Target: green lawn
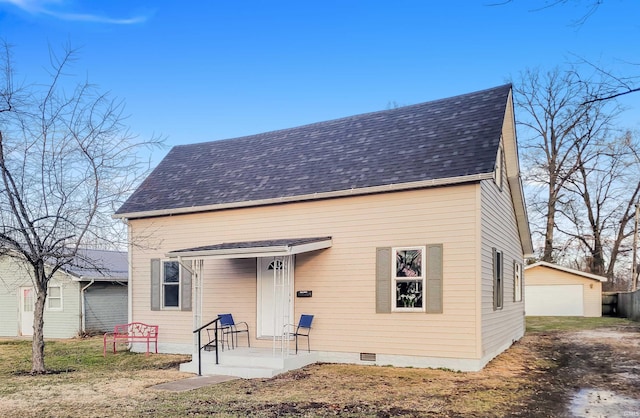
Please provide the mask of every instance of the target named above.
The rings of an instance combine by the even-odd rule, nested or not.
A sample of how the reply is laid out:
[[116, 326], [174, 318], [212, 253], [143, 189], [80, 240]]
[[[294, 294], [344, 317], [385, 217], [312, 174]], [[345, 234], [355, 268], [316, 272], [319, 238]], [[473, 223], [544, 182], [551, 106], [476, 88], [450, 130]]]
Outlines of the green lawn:
[[[45, 347], [45, 363], [48, 370], [55, 373], [76, 372], [86, 371], [94, 373], [103, 373], [111, 370], [132, 371], [157, 368], [164, 369], [175, 367], [181, 362], [190, 360], [190, 356], [178, 355], [151, 355], [147, 356], [128, 352], [124, 346], [118, 346], [118, 351], [116, 355], [108, 353], [106, 357], [103, 356], [103, 342], [102, 337], [53, 340], [47, 340]], [[31, 340], [17, 339], [2, 339], [0, 343], [0, 379], [6, 376], [26, 374], [31, 371]]]
[[635, 323], [623, 318], [601, 317], [594, 318], [576, 317], [555, 317], [534, 316], [526, 318], [526, 331], [529, 333], [541, 332], [560, 331], [582, 330], [606, 327], [626, 326]]

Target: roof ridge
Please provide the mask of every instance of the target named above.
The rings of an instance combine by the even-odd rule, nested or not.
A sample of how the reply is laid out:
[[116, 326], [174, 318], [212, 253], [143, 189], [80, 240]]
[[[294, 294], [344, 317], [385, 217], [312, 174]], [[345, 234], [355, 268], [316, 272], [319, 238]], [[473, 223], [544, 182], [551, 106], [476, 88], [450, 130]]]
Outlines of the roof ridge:
[[352, 119], [369, 117], [378, 114], [392, 113], [419, 107], [436, 104], [440, 102], [445, 102], [458, 100], [472, 96], [506, 88], [512, 89], [512, 83], [507, 83], [502, 85], [467, 93], [460, 94], [453, 96], [421, 102], [389, 109], [383, 109], [330, 119], [323, 121], [318, 121], [305, 124], [272, 130], [234, 137], [223, 138], [187, 144], [181, 144], [171, 147], [173, 148], [205, 146], [212, 143], [218, 143], [226, 141], [239, 140], [248, 140], [254, 138], [264, 137], [284, 132], [313, 127], [314, 126], [325, 125], [333, 123]]
[[280, 199], [292, 200], [297, 196], [323, 196], [347, 190], [378, 190], [404, 184], [440, 184], [437, 179], [463, 179], [473, 181], [493, 172], [512, 85], [506, 84], [497, 87], [396, 108], [376, 111], [246, 136], [175, 146], [115, 214], [152, 213], [188, 208], [216, 207], [244, 202], [270, 202]]

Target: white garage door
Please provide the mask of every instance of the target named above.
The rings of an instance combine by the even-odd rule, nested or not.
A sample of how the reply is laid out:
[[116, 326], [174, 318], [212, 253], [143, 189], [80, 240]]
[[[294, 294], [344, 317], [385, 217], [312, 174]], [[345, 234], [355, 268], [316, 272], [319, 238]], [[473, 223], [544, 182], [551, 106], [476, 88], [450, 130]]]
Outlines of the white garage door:
[[525, 311], [527, 316], [583, 316], [584, 312], [583, 289], [583, 285], [543, 285], [539, 286], [525, 286]]

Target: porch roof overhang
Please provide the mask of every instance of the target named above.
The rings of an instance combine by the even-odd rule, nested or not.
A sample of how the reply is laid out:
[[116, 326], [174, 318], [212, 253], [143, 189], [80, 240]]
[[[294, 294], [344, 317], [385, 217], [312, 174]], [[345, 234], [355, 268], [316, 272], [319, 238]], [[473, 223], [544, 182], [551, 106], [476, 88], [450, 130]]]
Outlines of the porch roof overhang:
[[165, 254], [168, 258], [191, 259], [219, 259], [242, 258], [251, 258], [285, 256], [314, 251], [331, 247], [332, 243], [332, 237], [315, 237], [313, 238], [304, 238], [282, 239], [225, 243], [184, 249], [171, 251]]

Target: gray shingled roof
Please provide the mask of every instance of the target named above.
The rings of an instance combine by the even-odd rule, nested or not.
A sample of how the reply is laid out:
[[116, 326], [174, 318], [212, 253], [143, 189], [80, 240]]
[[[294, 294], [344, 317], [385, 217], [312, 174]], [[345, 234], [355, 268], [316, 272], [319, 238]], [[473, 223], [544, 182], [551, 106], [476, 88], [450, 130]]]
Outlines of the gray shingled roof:
[[508, 97], [512, 85], [502, 86], [445, 99], [244, 137], [174, 147], [156, 168], [115, 214], [122, 214], [207, 206], [306, 195], [489, 173], [493, 171]]
[[271, 240], [251, 241], [241, 242], [225, 243], [203, 246], [184, 249], [170, 252], [169, 254], [176, 252], [182, 253], [206, 251], [229, 250], [256, 248], [279, 247], [289, 247], [313, 243], [323, 241], [331, 240], [331, 237], [314, 237], [312, 238], [275, 239]]
[[324, 237], [277, 239], [254, 241], [224, 243], [170, 251], [166, 255], [171, 258], [190, 257], [204, 258], [208, 257], [221, 258], [249, 258], [256, 257], [257, 254], [273, 256], [275, 257], [296, 254], [329, 248], [332, 244], [331, 237], [326, 236]]
[[82, 280], [111, 281], [128, 281], [128, 265], [127, 252], [91, 249], [80, 249], [71, 263], [64, 268], [66, 272]]

